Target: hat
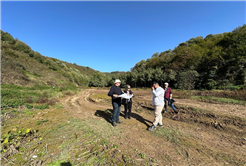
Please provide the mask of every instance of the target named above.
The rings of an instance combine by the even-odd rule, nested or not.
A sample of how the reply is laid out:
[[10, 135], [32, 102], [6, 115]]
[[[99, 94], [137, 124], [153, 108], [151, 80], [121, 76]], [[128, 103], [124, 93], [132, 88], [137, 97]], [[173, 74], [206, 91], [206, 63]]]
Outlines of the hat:
[[121, 82], [118, 78], [117, 80], [116, 78], [115, 83], [121, 83]]
[[166, 85], [168, 85], [167, 81], [165, 84]]

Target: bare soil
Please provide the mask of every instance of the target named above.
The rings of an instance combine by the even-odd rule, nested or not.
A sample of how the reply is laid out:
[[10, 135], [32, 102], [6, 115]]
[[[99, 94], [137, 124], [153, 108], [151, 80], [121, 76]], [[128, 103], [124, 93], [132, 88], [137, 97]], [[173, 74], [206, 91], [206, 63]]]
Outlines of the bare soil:
[[[168, 111], [163, 114], [163, 119], [164, 127], [155, 130], [151, 132], [147, 130], [154, 119], [154, 114], [151, 102], [152, 97], [151, 91], [143, 90], [137, 90], [133, 91], [134, 95], [133, 102], [132, 119], [123, 119], [124, 112], [122, 106], [120, 119], [123, 123], [114, 128], [111, 124], [111, 119], [112, 113], [106, 110], [112, 110], [111, 99], [105, 95], [108, 93], [108, 90], [87, 89], [78, 94], [61, 100], [66, 110], [75, 118], [83, 120], [91, 120], [89, 125], [102, 134], [109, 137], [114, 144], [118, 144], [122, 155], [128, 155], [140, 161], [142, 157], [136, 158], [136, 151], [151, 159], [155, 160], [154, 165], [246, 165], [246, 107], [241, 105], [219, 104], [206, 103], [187, 99], [177, 99], [175, 104], [180, 112], [176, 115], [168, 106]], [[101, 99], [92, 97], [96, 94], [100, 94], [105, 96]]]

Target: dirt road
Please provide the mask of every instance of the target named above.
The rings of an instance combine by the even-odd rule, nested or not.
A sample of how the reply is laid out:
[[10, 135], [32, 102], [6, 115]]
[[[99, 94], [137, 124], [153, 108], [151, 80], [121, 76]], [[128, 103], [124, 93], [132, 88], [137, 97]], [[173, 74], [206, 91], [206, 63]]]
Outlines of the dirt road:
[[[212, 125], [208, 125], [203, 121], [204, 115], [200, 114], [188, 109], [180, 108], [177, 120], [173, 119], [170, 113], [165, 113], [163, 120], [164, 124], [164, 128], [159, 128], [152, 132], [146, 130], [152, 123], [154, 119], [154, 112], [141, 106], [141, 112], [132, 111], [132, 119], [123, 119], [123, 108], [120, 118], [124, 123], [114, 127], [110, 124], [111, 118], [111, 112], [106, 110], [112, 109], [111, 103], [102, 100], [92, 101], [91, 95], [96, 94], [107, 94], [108, 90], [102, 90], [88, 89], [82, 91], [78, 94], [67, 98], [62, 101], [65, 109], [69, 110], [70, 114], [79, 119], [89, 119], [92, 121], [89, 125], [106, 137], [108, 136], [113, 143], [119, 145], [122, 154], [127, 154], [133, 158], [138, 159], [141, 163], [141, 157], [135, 153], [140, 152], [149, 158], [156, 160], [155, 165], [211, 165], [242, 165], [246, 164], [246, 148], [245, 143], [246, 123], [246, 119], [228, 119], [226, 115], [231, 115], [246, 118], [246, 110], [245, 106], [225, 104], [211, 104], [190, 100], [177, 100], [177, 104], [209, 110], [215, 112], [210, 119], [209, 116], [204, 117], [209, 121], [210, 120], [209, 124], [215, 123]], [[136, 91], [133, 102], [151, 103], [151, 95], [144, 91]], [[220, 113], [221, 123], [218, 122], [217, 113]], [[217, 122], [221, 127], [215, 127]], [[227, 124], [222, 123], [227, 119]], [[233, 122], [237, 123], [237, 125], [233, 125]], [[226, 116], [221, 116], [221, 113]]]

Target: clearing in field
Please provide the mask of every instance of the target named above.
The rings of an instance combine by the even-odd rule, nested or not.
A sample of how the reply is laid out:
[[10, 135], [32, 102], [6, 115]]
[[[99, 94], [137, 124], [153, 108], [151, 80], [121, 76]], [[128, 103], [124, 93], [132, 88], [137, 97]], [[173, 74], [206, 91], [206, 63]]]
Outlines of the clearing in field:
[[151, 132], [146, 129], [152, 124], [154, 117], [153, 108], [151, 104], [152, 94], [150, 90], [143, 90], [133, 89], [134, 96], [133, 103], [132, 118], [124, 120], [123, 106], [122, 106], [120, 118], [125, 123], [119, 124], [116, 128], [112, 126], [111, 121], [112, 111], [111, 98], [107, 96], [108, 89], [84, 89], [75, 94], [69, 93], [59, 98], [54, 105], [43, 109], [32, 107], [28, 109], [28, 105], [13, 110], [9, 110], [2, 113], [2, 158], [1, 163], [4, 165], [242, 165], [246, 165], [246, 111], [245, 102], [241, 101], [237, 104], [221, 102], [212, 102], [208, 100], [200, 100], [192, 98], [187, 99], [177, 96], [175, 105], [178, 109], [179, 113], [175, 114], [169, 106], [168, 111], [163, 114], [163, 120], [164, 126]]

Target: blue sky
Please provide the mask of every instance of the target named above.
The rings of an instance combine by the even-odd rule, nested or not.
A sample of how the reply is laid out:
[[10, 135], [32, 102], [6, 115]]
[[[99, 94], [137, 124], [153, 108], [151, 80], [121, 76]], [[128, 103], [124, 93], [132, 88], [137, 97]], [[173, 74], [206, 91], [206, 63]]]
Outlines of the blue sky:
[[1, 29], [29, 45], [33, 50], [38, 52], [45, 56], [52, 57], [65, 61], [83, 66], [88, 66], [94, 69], [102, 72], [123, 71], [129, 71], [138, 62], [144, 59], [150, 58], [155, 52], [162, 52], [170, 49], [174, 49], [178, 44], [186, 41], [194, 37], [201, 36], [205, 37], [209, 34], [214, 34], [227, 32], [231, 31], [237, 27], [245, 24], [246, 8], [245, 2], [178, 2], [159, 1], [153, 2], [149, 1], [135, 2], [124, 1], [120, 2], [114, 1], [100, 2], [76, 1], [72, 2], [58, 1], [49, 2], [45, 1], [21, 2], [9, 2], [5, 1], [1, 3]]

